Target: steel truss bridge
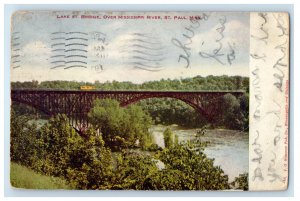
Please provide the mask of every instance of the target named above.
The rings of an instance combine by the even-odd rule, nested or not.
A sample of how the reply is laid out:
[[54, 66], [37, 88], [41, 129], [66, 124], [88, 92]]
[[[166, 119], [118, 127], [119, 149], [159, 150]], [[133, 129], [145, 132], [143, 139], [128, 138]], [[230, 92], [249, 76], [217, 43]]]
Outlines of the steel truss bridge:
[[13, 89], [11, 92], [11, 101], [22, 103], [32, 107], [48, 115], [65, 114], [69, 119], [70, 123], [76, 131], [82, 134], [81, 131], [89, 126], [88, 114], [93, 105], [94, 101], [97, 99], [113, 99], [118, 101], [122, 107], [125, 107], [144, 99], [155, 98], [172, 98], [180, 100], [186, 103], [192, 107], [202, 115], [210, 122], [214, 122], [214, 117], [220, 112], [220, 108], [222, 105], [222, 97], [226, 94], [230, 93], [236, 97], [243, 95], [245, 91], [103, 91], [93, 90], [89, 91], [79, 90], [40, 90], [18, 89]]

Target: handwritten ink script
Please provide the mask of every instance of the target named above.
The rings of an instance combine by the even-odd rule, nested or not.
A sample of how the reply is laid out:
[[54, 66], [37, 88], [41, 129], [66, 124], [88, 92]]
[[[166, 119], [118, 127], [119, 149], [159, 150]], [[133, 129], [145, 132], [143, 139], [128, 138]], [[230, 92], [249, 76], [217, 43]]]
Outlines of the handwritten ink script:
[[172, 38], [171, 41], [173, 45], [174, 45], [182, 51], [182, 55], [181, 53], [178, 57], [178, 62], [185, 62], [185, 63], [184, 67], [186, 68], [190, 67], [190, 63], [191, 51], [192, 51], [190, 46], [193, 42], [193, 38], [195, 35], [195, 33], [200, 27], [201, 26], [200, 21], [203, 20], [207, 21], [209, 17], [210, 16], [204, 13], [201, 17], [195, 19], [193, 18], [190, 19], [190, 23], [189, 25], [184, 27], [185, 32], [183, 34], [182, 32], [183, 40], [184, 41], [188, 41], [185, 43], [180, 40], [176, 38]]
[[[219, 24], [215, 31], [218, 33], [217, 37], [215, 40], [215, 45], [218, 47], [207, 51], [200, 51], [199, 54], [202, 58], [209, 59], [211, 59], [223, 65], [230, 64], [228, 65], [232, 65], [232, 63], [235, 59], [236, 56], [235, 55], [234, 44], [231, 44], [229, 41], [227, 44], [224, 44], [224, 32], [226, 28], [226, 24], [227, 20], [226, 16], [223, 16], [219, 18]], [[225, 45], [227, 46], [228, 51], [224, 50]], [[206, 44], [204, 41], [201, 45], [202, 46]]]
[[250, 112], [249, 151], [249, 190], [283, 190], [287, 188], [288, 176], [288, 119], [289, 71], [288, 46], [289, 36], [288, 32], [289, 28], [288, 15], [285, 13], [251, 13], [250, 22], [251, 29], [250, 38], [250, 92]]
[[[183, 67], [188, 68], [192, 67], [191, 63], [193, 63], [191, 58], [193, 53], [196, 52], [197, 56], [203, 59], [208, 60], [211, 62], [216, 62], [221, 65], [232, 65], [236, 59], [236, 50], [235, 43], [227, 41], [224, 33], [226, 29], [227, 21], [227, 17], [224, 15], [217, 17], [216, 16], [212, 17], [208, 14], [204, 13], [205, 14], [200, 15], [199, 19], [190, 19], [189, 24], [183, 27], [183, 31], [180, 37], [174, 37], [170, 40], [174, 46], [180, 50], [177, 60], [177, 62], [182, 64]], [[209, 23], [212, 27], [216, 26], [212, 20], [208, 20], [211, 18], [217, 18], [217, 28], [213, 30], [210, 34], [215, 36], [214, 40], [209, 42], [206, 38], [202, 38], [200, 43], [195, 37], [198, 34], [204, 31], [202, 28], [203, 23]], [[197, 48], [193, 48], [196, 44]]]

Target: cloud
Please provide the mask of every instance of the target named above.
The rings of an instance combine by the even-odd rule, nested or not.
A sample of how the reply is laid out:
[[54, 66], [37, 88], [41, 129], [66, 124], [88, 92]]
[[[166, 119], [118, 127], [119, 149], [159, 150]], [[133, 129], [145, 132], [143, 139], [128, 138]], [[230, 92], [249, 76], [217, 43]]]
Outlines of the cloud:
[[[232, 20], [232, 21], [227, 22], [224, 24], [225, 28], [222, 34], [224, 35], [224, 39], [222, 39], [225, 42], [232, 42], [241, 44], [245, 44], [247, 42], [246, 38], [249, 34], [249, 29], [248, 25], [246, 25], [236, 20]], [[215, 41], [221, 39], [221, 35], [218, 31], [217, 29], [222, 27], [221, 26], [221, 25], [222, 24], [218, 23], [211, 28], [207, 30], [197, 34], [193, 37], [193, 42], [194, 48], [196, 48], [203, 43], [210, 44], [209, 49], [210, 49], [214, 46], [218, 47], [218, 46]]]
[[48, 45], [41, 41], [36, 41], [28, 43], [22, 48], [22, 54], [23, 52], [24, 56], [36, 56], [49, 55], [51, 51], [51, 49]]
[[22, 47], [20, 47], [20, 49], [18, 52], [22, 67], [27, 65], [31, 67], [28, 68], [34, 68], [44, 66], [46, 66], [48, 62], [49, 56], [51, 53], [51, 48], [41, 41], [34, 41], [26, 44]]
[[40, 64], [43, 60], [47, 60], [49, 56], [51, 53], [51, 48], [45, 43], [41, 41], [35, 41], [27, 44], [22, 48], [21, 49], [21, 53], [20, 55], [24, 57], [23, 62], [38, 63]]
[[[182, 35], [188, 31], [184, 28], [189, 25], [189, 21], [122, 20], [83, 20], [79, 19], [73, 20], [69, 19], [60, 21], [47, 15], [34, 12], [34, 18], [26, 20], [19, 19], [18, 24], [13, 28], [18, 28], [22, 35], [23, 45], [20, 52], [21, 64], [21, 68], [13, 69], [12, 74], [12, 80], [30, 80], [34, 79], [43, 80], [51, 80], [60, 79], [65, 80], [92, 81], [97, 80], [104, 81], [109, 80], [132, 81], [141, 82], [149, 80], [155, 80], [163, 78], [175, 78], [200, 75], [204, 76], [210, 74], [236, 74], [247, 75], [249, 54], [249, 32], [248, 15], [232, 14], [228, 13], [228, 20], [225, 25], [223, 45], [223, 52], [228, 50], [228, 43], [235, 43], [236, 59], [232, 66], [223, 66], [210, 58], [201, 58], [198, 51], [207, 51], [211, 52], [220, 45], [215, 41], [220, 36], [216, 29], [220, 26], [219, 19], [222, 14], [218, 13], [213, 15], [206, 21], [201, 22], [201, 26], [195, 32], [192, 44], [188, 45], [191, 50], [190, 60], [192, 68], [186, 69], [184, 61], [178, 62], [179, 56], [185, 53], [183, 49], [177, 46], [172, 43], [172, 38], [178, 38], [183, 44], [191, 42]], [[50, 70], [52, 58], [51, 46], [52, 42], [49, 33], [57, 31], [84, 31], [89, 35], [86, 63], [87, 68], [59, 69]], [[131, 40], [135, 37], [131, 33], [141, 33], [150, 35], [158, 40], [149, 40], [162, 46], [162, 51], [152, 52], [157, 46], [148, 44], [152, 49], [143, 48], [143, 53], [147, 53], [147, 56], [140, 56], [142, 47], [133, 44], [140, 43], [136, 40]], [[103, 53], [106, 57], [100, 57], [95, 54], [100, 53], [93, 49], [104, 44], [94, 39], [91, 34], [96, 31], [102, 32], [106, 35], [105, 50]], [[133, 63], [141, 63], [152, 67], [163, 66], [164, 70], [157, 72], [152, 72], [134, 69]], [[103, 70], [96, 69], [97, 65], [102, 65]], [[140, 48], [138, 52], [133, 50]]]

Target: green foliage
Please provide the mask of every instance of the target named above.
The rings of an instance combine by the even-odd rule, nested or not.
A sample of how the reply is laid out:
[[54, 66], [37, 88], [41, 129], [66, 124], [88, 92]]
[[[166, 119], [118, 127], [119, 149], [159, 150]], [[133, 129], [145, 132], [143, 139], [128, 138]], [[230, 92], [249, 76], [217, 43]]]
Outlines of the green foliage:
[[197, 111], [193, 108], [184, 102], [176, 99], [168, 98], [153, 98], [149, 99], [146, 99], [139, 102], [138, 105], [142, 107], [145, 111], [147, 111], [154, 120], [156, 124], [163, 124], [165, 125], [176, 124], [187, 127], [198, 127], [205, 124], [206, 122], [207, 121], [203, 117], [199, 115]]
[[148, 130], [152, 123], [151, 117], [144, 112], [141, 107], [135, 105], [131, 105], [126, 108], [122, 108], [116, 100], [106, 99], [101, 100], [97, 99], [88, 115], [91, 123], [93, 124], [96, 129], [99, 129], [102, 135], [105, 142], [111, 149], [116, 150], [120, 150], [123, 148], [133, 147], [137, 145], [137, 141], [140, 147], [145, 148], [152, 144], [152, 139], [150, 134]]
[[[86, 139], [80, 136], [69, 126], [67, 118], [63, 115], [59, 115], [53, 118], [38, 131], [35, 136], [27, 136], [33, 141], [26, 141], [28, 147], [34, 146], [33, 150], [25, 150], [23, 154], [28, 157], [19, 158], [17, 152], [12, 152], [16, 156], [12, 159], [25, 164], [35, 170], [45, 175], [63, 178], [67, 181], [69, 186], [76, 189], [128, 189], [153, 190], [157, 189], [162, 190], [218, 190], [229, 189], [228, 178], [218, 166], [213, 166], [213, 159], [208, 159], [201, 149], [195, 149], [195, 145], [202, 147], [202, 143], [179, 144], [175, 144], [158, 152], [155, 158], [162, 162], [164, 166], [159, 168], [156, 161], [153, 156], [137, 151], [125, 149], [120, 153], [115, 151], [115, 157], [113, 158], [109, 148], [107, 148], [104, 140], [91, 129], [86, 132]], [[25, 128], [29, 127], [23, 117], [14, 117], [16, 122], [23, 122], [22, 126]], [[12, 139], [12, 147], [24, 146], [17, 139]], [[23, 129], [17, 127], [11, 132], [21, 131], [24, 135], [24, 139], [27, 134]], [[26, 162], [31, 153], [30, 163]], [[200, 130], [198, 134], [202, 135], [204, 131]], [[12, 138], [15, 138], [16, 133], [12, 133]]]
[[111, 173], [112, 168], [111, 165], [112, 159], [110, 150], [104, 147], [104, 142], [101, 137], [97, 135], [93, 130], [88, 130], [86, 134], [89, 137], [85, 138], [78, 135], [70, 126], [65, 115], [59, 115], [50, 120], [48, 124], [41, 128], [41, 134], [39, 141], [41, 146], [40, 150], [40, 164], [44, 164], [38, 169], [47, 174], [57, 176], [61, 176], [67, 179], [74, 187], [81, 189], [95, 189], [102, 185], [106, 182], [103, 178]]
[[244, 174], [240, 174], [238, 178], [237, 176], [234, 181], [232, 183], [236, 189], [240, 189], [246, 191], [248, 190], [248, 173], [242, 173]]
[[219, 117], [218, 120], [218, 124], [222, 125], [226, 125], [228, 128], [232, 129], [243, 130], [245, 126], [245, 122], [247, 122], [247, 120], [241, 109], [240, 102], [236, 97], [231, 94], [228, 94], [224, 95], [221, 106], [222, 110], [221, 109], [222, 112]]
[[[110, 99], [101, 100], [97, 99], [94, 103], [93, 107], [90, 111], [88, 115], [91, 123], [93, 124], [96, 129], [99, 129], [105, 142], [111, 147], [119, 147], [121, 146], [126, 147], [130, 142], [123, 144], [122, 141], [127, 134], [127, 133], [122, 132], [123, 127], [122, 126], [125, 115], [125, 112], [123, 108], [120, 108], [119, 103], [115, 100], [108, 100]], [[131, 141], [131, 143], [135, 143], [133, 142]]]
[[149, 147], [148, 145], [145, 149], [142, 150], [147, 151], [153, 152], [160, 151], [164, 148], [162, 148], [156, 144], [152, 143]]
[[72, 189], [72, 186], [68, 185], [66, 181], [60, 178], [42, 175], [30, 169], [13, 162], [10, 165], [10, 181], [12, 186], [16, 188], [33, 189]]
[[130, 82], [107, 81], [102, 83], [96, 81], [93, 83], [87, 82], [65, 81], [47, 81], [39, 82], [34, 80], [30, 82], [12, 82], [10, 86], [14, 89], [27, 88], [35, 88], [62, 89], [79, 89], [80, 86], [85, 85], [94, 85], [97, 89], [106, 90], [242, 90], [249, 92], [249, 77], [233, 76], [213, 76], [211, 75], [206, 77], [198, 76], [192, 78], [174, 79], [163, 79], [156, 81], [151, 81], [145, 82], [141, 84], [137, 84]]
[[[179, 190], [220, 190], [229, 189], [228, 176], [224, 174], [223, 170], [218, 166], [214, 166], [213, 159], [209, 159], [203, 152], [198, 152], [193, 149], [193, 147], [185, 145], [177, 145], [169, 149], [165, 149], [161, 152], [160, 152], [158, 157], [165, 165], [167, 170], [176, 171], [176, 173], [170, 173], [176, 175], [175, 183], [179, 184], [178, 177], [182, 183], [180, 183], [180, 189], [178, 185], [175, 187]], [[173, 183], [173, 179], [168, 182]], [[172, 185], [171, 183], [167, 185]]]
[[16, 115], [15, 111], [11, 109], [11, 122], [10, 126], [11, 130], [10, 147], [11, 160], [21, 162], [19, 163], [25, 166], [30, 166], [35, 160], [35, 154], [37, 149], [37, 145], [34, 143], [36, 138], [37, 129], [36, 124], [30, 124], [28, 123], [29, 119], [27, 116], [22, 115], [20, 116]]
[[178, 135], [175, 135], [174, 144], [177, 145], [179, 144], [179, 140]]
[[242, 113], [244, 120], [243, 124], [244, 128], [242, 129], [247, 130], [249, 129], [249, 94], [245, 94], [239, 98], [240, 104], [241, 113]]
[[163, 133], [165, 147], [168, 148], [172, 147], [174, 143], [173, 142], [174, 135], [171, 130], [170, 128], [166, 128], [166, 129]]
[[155, 124], [162, 124], [166, 125], [175, 124], [185, 127], [190, 127], [194, 128], [201, 127], [205, 125], [212, 127], [216, 127], [232, 129], [241, 130], [248, 130], [248, 116], [249, 106], [248, 97], [249, 96], [245, 95], [238, 99], [230, 93], [224, 96], [219, 98], [218, 100], [221, 107], [219, 115], [214, 116], [214, 122], [211, 122], [203, 116], [200, 115], [199, 112], [187, 104], [180, 100], [169, 98], [155, 98], [143, 100], [138, 103], [144, 110], [150, 114], [154, 120]]
[[144, 189], [153, 190], [220, 190], [229, 189], [228, 177], [219, 166], [214, 166], [213, 159], [210, 159], [203, 153], [206, 143], [201, 141], [201, 137], [205, 134], [205, 128], [203, 128], [198, 131], [194, 140], [192, 140], [185, 144], [179, 144], [177, 143], [164, 149], [158, 153], [156, 157], [164, 163], [165, 167], [161, 170], [157, 171], [150, 175], [148, 175], [144, 182]]
[[186, 180], [183, 175], [181, 171], [172, 169], [162, 169], [164, 170], [157, 171], [150, 175], [149, 174], [145, 180], [144, 179], [143, 188], [145, 190], [184, 190], [188, 189], [185, 184]]
[[143, 190], [144, 188], [144, 182], [147, 177], [148, 176], [153, 174], [153, 173], [158, 171], [157, 167], [156, 167], [155, 163], [150, 156], [146, 156], [141, 154], [135, 153], [122, 152], [117, 158], [116, 167], [112, 176], [110, 180], [110, 183], [108, 187], [110, 189], [128, 189]]
[[[86, 133], [88, 137], [86, 138], [79, 136], [69, 124], [66, 115], [58, 115], [55, 117], [50, 119], [48, 123], [43, 126], [39, 131], [35, 130], [32, 131], [26, 128], [30, 128], [30, 124], [22, 117], [12, 116], [12, 126], [19, 125], [20, 127], [14, 127], [11, 131], [11, 160], [22, 164], [46, 175], [65, 178], [74, 188], [83, 189], [97, 189], [106, 185], [108, 176], [112, 171], [112, 158], [110, 149], [106, 148], [103, 140], [101, 136], [97, 135], [95, 131], [90, 129]], [[17, 124], [21, 122], [23, 124]]]

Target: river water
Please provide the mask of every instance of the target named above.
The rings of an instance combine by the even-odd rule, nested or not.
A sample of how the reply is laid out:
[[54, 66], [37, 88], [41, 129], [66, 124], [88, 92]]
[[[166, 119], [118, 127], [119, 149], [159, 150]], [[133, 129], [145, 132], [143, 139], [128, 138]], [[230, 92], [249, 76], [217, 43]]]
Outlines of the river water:
[[[207, 146], [204, 151], [209, 158], [215, 158], [214, 164], [220, 166], [229, 177], [229, 181], [233, 181], [235, 177], [239, 176], [239, 174], [246, 173], [248, 172], [248, 150], [249, 136], [247, 132], [242, 132], [233, 130], [217, 129], [207, 130], [205, 135], [201, 137], [201, 140], [210, 142]], [[191, 139], [195, 136], [197, 129], [183, 129], [176, 125], [167, 126], [159, 125], [155, 125], [150, 128], [150, 131], [156, 144], [164, 148], [163, 131], [168, 127], [172, 130], [174, 134], [178, 136], [178, 141], [183, 142], [187, 141]]]

